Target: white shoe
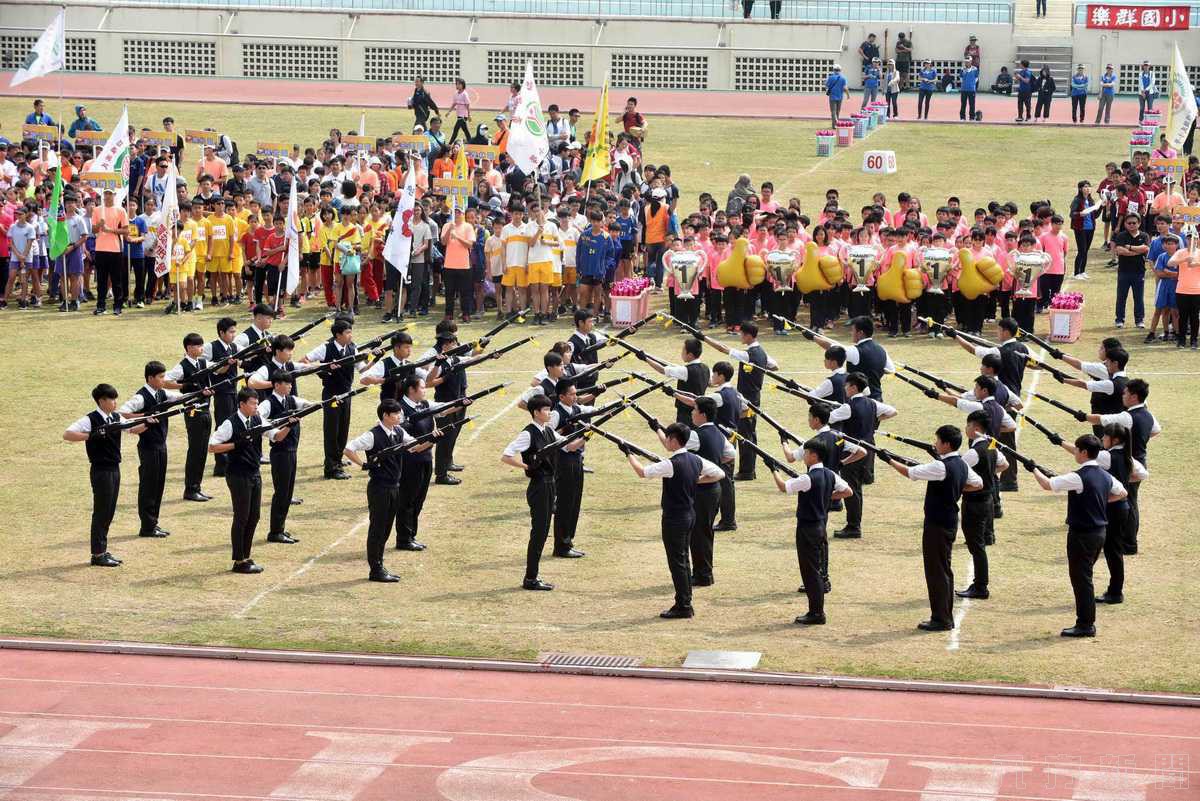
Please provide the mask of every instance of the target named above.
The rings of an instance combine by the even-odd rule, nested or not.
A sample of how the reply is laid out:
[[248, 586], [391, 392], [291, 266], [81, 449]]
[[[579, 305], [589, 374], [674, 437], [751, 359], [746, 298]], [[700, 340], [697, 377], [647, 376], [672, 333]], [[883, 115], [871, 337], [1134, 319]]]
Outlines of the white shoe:
[[1085, 281], [1089, 280], [1089, 275], [1085, 272], [1079, 274], [1074, 276], [1075, 279]]
[[1145, 328], [1145, 324], [1140, 322], [1136, 324], [1136, 328], [1139, 329], [1143, 329]]
[[200, 300], [195, 300], [193, 308], [196, 311], [203, 311], [203, 302]]
[[1117, 322], [1116, 324], [1115, 322], [1115, 327], [1119, 329], [1123, 329], [1126, 325], [1122, 322]]

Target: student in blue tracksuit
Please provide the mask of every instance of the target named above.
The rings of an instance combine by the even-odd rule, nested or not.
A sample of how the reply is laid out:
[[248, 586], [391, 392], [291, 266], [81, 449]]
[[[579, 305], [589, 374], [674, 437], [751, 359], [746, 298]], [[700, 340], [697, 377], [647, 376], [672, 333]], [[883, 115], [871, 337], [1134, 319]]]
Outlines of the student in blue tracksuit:
[[1034, 91], [1034, 74], [1030, 67], [1030, 62], [1026, 60], [1021, 60], [1019, 69], [1015, 72], [1018, 104], [1017, 122], [1024, 122], [1032, 119], [1032, 98]]
[[1139, 78], [1139, 123], [1146, 112], [1153, 110], [1153, 104], [1158, 95], [1154, 74], [1151, 69], [1149, 61], [1144, 61], [1141, 66], [1141, 72]]
[[847, 91], [847, 82], [845, 77], [842, 73], [840, 64], [834, 63], [832, 73], [826, 78], [825, 91], [829, 99], [829, 105], [831, 116], [831, 124], [835, 127], [840, 115], [841, 107]]
[[926, 59], [922, 62], [922, 66], [918, 73], [918, 119], [928, 119], [929, 108], [932, 96], [935, 90], [938, 76], [937, 70], [933, 68], [930, 60]]
[[865, 109], [868, 104], [877, 101], [881, 78], [881, 63], [879, 59], [875, 57], [870, 65], [865, 68], [863, 72], [864, 79], [862, 104], [860, 110]]
[[975, 120], [976, 116], [975, 102], [979, 76], [979, 68], [975, 66], [972, 61], [966, 60], [960, 75], [960, 120]]
[[1111, 109], [1117, 83], [1117, 78], [1113, 64], [1107, 64], [1105, 72], [1100, 78], [1100, 91], [1098, 97], [1098, 106], [1094, 124], [1101, 124], [1101, 117], [1106, 125], [1110, 122]]
[[1086, 112], [1086, 103], [1089, 86], [1089, 79], [1085, 72], [1084, 64], [1079, 64], [1074, 75], [1072, 75], [1070, 82], [1070, 93], [1073, 123], [1084, 123]]

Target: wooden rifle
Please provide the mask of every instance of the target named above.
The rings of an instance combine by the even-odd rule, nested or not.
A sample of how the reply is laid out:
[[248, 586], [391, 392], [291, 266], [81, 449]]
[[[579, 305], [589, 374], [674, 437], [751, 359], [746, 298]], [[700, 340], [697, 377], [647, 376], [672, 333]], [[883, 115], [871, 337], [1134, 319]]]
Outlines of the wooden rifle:
[[936, 375], [904, 363], [897, 365], [902, 369], [907, 370], [927, 380], [932, 382], [935, 387], [944, 391], [949, 390], [960, 393], [966, 392], [966, 388], [948, 381]]
[[768, 469], [773, 471], [778, 470], [795, 479], [799, 474], [790, 468], [776, 457], [770, 454], [753, 441], [740, 435], [734, 430], [718, 424], [718, 428], [733, 442], [747, 447], [754, 451], [761, 458]]

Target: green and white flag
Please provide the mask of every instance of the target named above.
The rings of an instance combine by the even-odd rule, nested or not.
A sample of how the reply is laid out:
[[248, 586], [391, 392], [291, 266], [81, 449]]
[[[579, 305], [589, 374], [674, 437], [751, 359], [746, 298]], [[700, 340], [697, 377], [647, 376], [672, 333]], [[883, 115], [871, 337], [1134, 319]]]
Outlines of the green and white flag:
[[121, 175], [125, 186], [118, 190], [116, 199], [119, 204], [123, 203], [128, 191], [130, 144], [127, 106], [121, 116], [105, 144], [96, 156], [89, 171], [96, 172], [114, 172]]
[[59, 12], [55, 18], [34, 44], [10, 82], [10, 87], [16, 86], [25, 82], [65, 68], [65, 10]]
[[1197, 103], [1181, 53], [1176, 42], [1174, 49], [1174, 59], [1168, 98], [1168, 116], [1165, 131], [1169, 145], [1176, 150], [1182, 149], [1192, 124], [1197, 119]]
[[52, 259], [56, 259], [60, 257], [69, 245], [69, 234], [62, 202], [63, 188], [63, 182], [61, 164], [56, 154], [51, 150], [50, 154], [51, 167], [55, 167], [55, 179], [48, 217], [50, 222], [49, 237], [49, 254]]

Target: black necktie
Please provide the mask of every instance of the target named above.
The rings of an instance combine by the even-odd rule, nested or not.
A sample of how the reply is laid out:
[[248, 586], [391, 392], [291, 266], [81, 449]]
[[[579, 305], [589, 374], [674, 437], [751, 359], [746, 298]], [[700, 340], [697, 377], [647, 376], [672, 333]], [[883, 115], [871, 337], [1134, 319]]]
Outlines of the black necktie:
[[155, 397], [158, 404], [165, 403], [166, 397], [165, 391], [160, 389], [156, 391]]

